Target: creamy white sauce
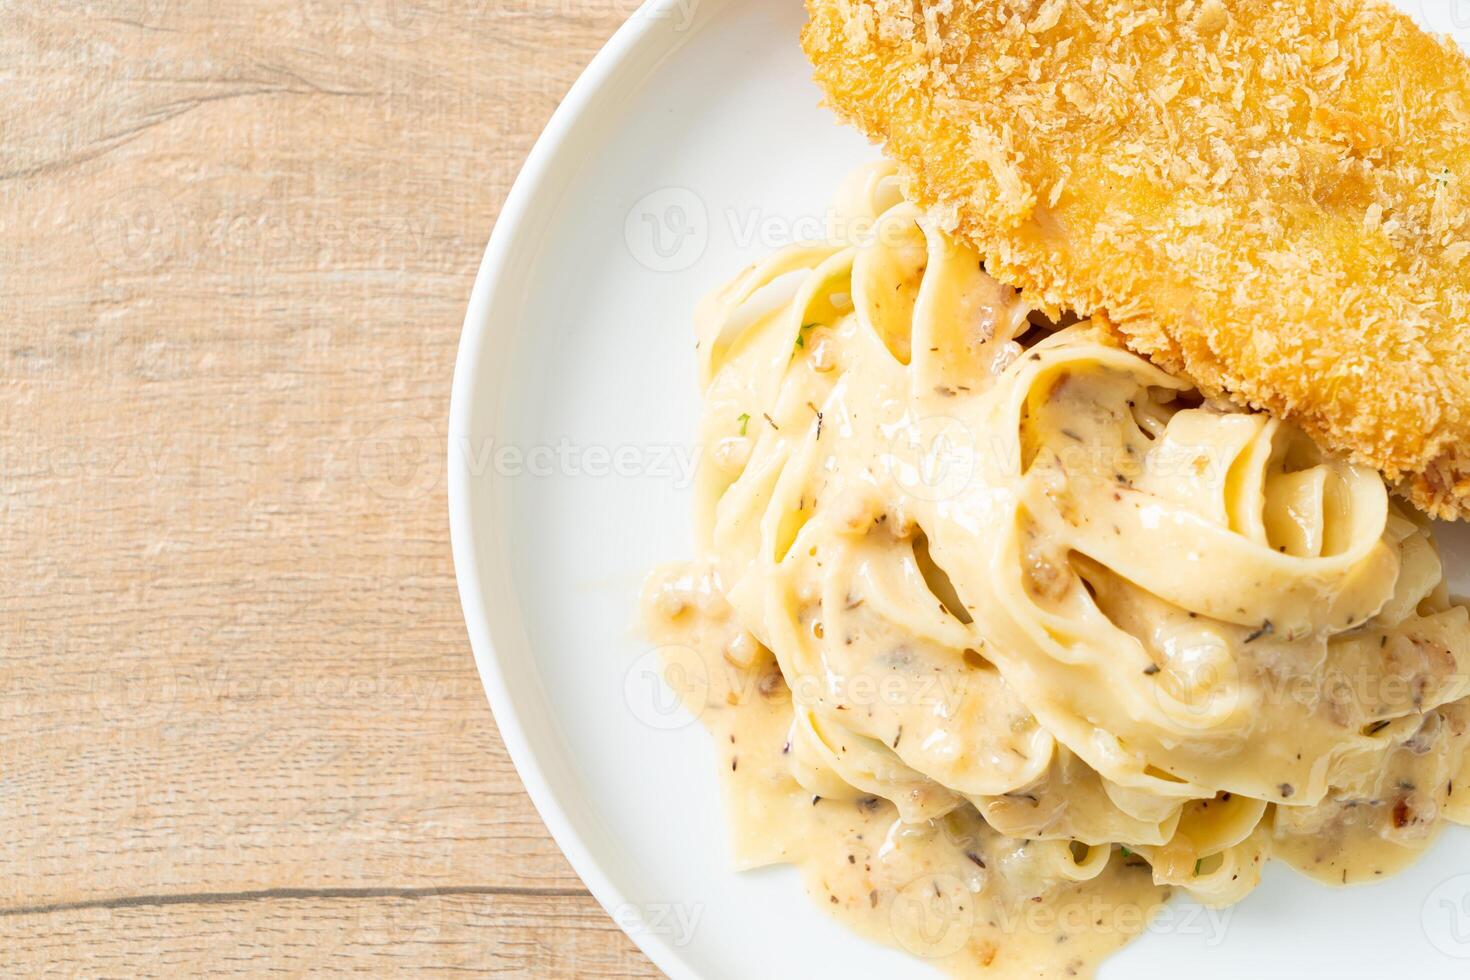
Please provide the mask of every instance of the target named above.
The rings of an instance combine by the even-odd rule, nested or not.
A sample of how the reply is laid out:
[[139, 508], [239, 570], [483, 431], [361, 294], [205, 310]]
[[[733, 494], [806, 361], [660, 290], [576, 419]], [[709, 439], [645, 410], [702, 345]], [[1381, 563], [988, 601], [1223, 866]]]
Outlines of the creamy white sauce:
[[1292, 426], [1211, 403], [1084, 323], [1056, 331], [1032, 325], [1027, 305], [901, 199], [890, 170], [870, 167], [849, 180], [838, 204], [856, 240], [785, 250], [706, 300], [698, 326], [705, 397], [697, 512], [702, 558], [654, 573], [643, 600], [648, 630], [687, 676], [709, 679], [684, 692], [719, 744], [740, 865], [799, 864], [815, 900], [857, 929], [965, 976], [1081, 976], [1143, 928], [1175, 887], [1212, 906], [1242, 899], [1272, 853], [1324, 882], [1369, 880], [1411, 861], [1446, 820], [1470, 820], [1464, 747], [1470, 727], [1470, 614], [1449, 601], [1428, 529], [1390, 501], [1378, 475], [1324, 455]]

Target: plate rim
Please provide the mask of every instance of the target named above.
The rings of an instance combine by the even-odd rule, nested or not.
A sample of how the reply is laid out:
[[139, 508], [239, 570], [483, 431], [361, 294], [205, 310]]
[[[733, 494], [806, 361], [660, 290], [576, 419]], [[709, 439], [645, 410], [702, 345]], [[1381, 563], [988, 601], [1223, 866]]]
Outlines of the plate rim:
[[531, 230], [541, 187], [559, 158], [574, 148], [579, 130], [589, 123], [588, 111], [594, 98], [617, 72], [643, 55], [672, 51], [680, 42], [658, 37], [658, 27], [688, 0], [645, 0], [612, 35], [577, 78], [534, 143], [495, 222], [475, 278], [463, 322], [454, 368], [449, 410], [446, 472], [450, 541], [458, 594], [477, 670], [503, 744], [540, 818], [586, 888], [618, 927], [658, 969], [675, 980], [695, 980], [697, 974], [673, 945], [652, 930], [629, 931], [614, 910], [627, 904], [623, 891], [615, 885], [574, 827], [547, 778], [525, 732], [500, 661], [489, 616], [481, 597], [483, 582], [477, 554], [476, 528], [471, 501], [475, 479], [461, 441], [470, 435], [473, 410], [487, 398], [498, 398], [504, 389], [503, 377], [487, 381], [476, 372], [490, 332], [490, 312], [500, 301], [514, 247]]
[[[474, 279], [457, 347], [448, 417], [446, 482], [450, 540], [458, 594], [476, 667], [502, 741], [534, 808], [578, 877], [611, 920], [658, 969], [674, 980], [697, 980], [701, 976], [681, 949], [653, 929], [640, 929], [624, 912], [634, 907], [577, 830], [530, 740], [510, 688], [496, 639], [507, 628], [503, 620], [492, 629], [489, 605], [483, 598], [487, 580], [477, 553], [484, 535], [500, 531], [500, 515], [475, 518], [473, 500], [484, 481], [472, 471], [472, 458], [464, 450], [476, 410], [485, 410], [492, 427], [500, 421], [507, 374], [478, 371], [493, 335], [491, 312], [508, 301], [515, 285], [507, 276], [517, 247], [534, 235], [548, 207], [543, 193], [557, 166], [576, 150], [596, 121], [589, 111], [619, 73], [641, 62], [650, 63], [676, 50], [703, 25], [696, 22], [682, 35], [665, 31], [667, 19], [685, 9], [690, 0], [645, 0], [612, 35], [581, 72], [533, 144], [496, 219]], [[727, 7], [727, 0], [698, 0], [702, 13]]]

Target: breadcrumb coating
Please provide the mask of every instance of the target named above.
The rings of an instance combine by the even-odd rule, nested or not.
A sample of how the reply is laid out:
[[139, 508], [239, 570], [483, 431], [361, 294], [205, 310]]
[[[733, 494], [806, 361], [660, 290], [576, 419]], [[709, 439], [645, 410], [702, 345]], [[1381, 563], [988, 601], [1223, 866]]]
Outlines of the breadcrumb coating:
[[1072, 310], [1106, 322], [1131, 347], [1202, 388], [1296, 422], [1323, 445], [1375, 467], [1422, 510], [1445, 519], [1470, 515], [1470, 60], [1452, 42], [1426, 34], [1404, 15], [1375, 0], [811, 0], [803, 43], [831, 105], [897, 160], [915, 198], [981, 251], [991, 273], [1026, 290], [1049, 311]]

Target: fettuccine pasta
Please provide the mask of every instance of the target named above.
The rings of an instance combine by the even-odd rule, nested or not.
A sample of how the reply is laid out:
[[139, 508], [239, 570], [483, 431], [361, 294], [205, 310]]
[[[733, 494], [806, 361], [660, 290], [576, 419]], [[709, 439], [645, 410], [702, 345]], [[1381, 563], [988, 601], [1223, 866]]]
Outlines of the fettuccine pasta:
[[1244, 898], [1273, 854], [1320, 880], [1367, 881], [1411, 861], [1446, 820], [1470, 821], [1465, 749], [1470, 723], [1470, 614], [1447, 595], [1438, 553], [1425, 521], [1390, 498], [1379, 475], [1325, 454], [1291, 425], [1202, 397], [1089, 323], [1051, 324], [903, 198], [891, 167], [878, 164], [850, 178], [837, 206], [853, 240], [792, 247], [749, 269], [704, 302], [697, 323], [704, 405], [696, 510], [701, 559], [656, 573], [645, 596], [650, 627], [673, 659], [684, 658], [691, 706], [718, 735], [742, 864], [800, 863], [817, 900], [861, 929], [967, 975], [1077, 975], [1146, 927], [1174, 888], [1211, 907]]

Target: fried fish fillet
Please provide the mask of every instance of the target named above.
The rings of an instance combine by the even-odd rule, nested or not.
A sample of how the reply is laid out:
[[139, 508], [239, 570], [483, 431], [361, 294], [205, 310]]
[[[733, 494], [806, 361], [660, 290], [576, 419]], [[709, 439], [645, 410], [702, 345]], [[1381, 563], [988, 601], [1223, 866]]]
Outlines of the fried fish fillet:
[[1095, 315], [1135, 349], [1215, 393], [1295, 421], [1322, 444], [1378, 469], [1420, 508], [1439, 517], [1470, 517], [1470, 60], [1454, 44], [1421, 31], [1407, 17], [1374, 0], [811, 0], [803, 43], [830, 104], [898, 161], [914, 197], [981, 252], [991, 273], [1029, 292], [1046, 308]]

